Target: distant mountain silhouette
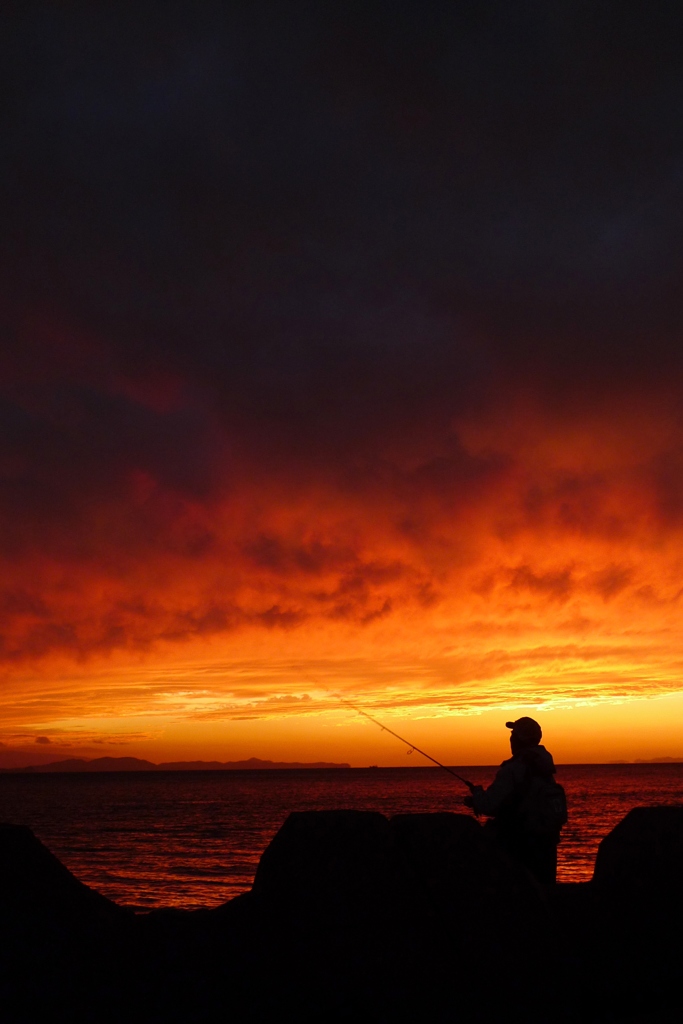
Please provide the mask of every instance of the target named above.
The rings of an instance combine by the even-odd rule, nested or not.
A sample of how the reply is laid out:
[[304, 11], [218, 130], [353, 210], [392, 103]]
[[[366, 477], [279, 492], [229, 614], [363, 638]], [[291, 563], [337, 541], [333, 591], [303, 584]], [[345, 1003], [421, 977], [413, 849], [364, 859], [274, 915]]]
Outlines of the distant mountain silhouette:
[[277, 762], [255, 758], [245, 760], [224, 762], [214, 761], [176, 761], [157, 764], [147, 760], [130, 757], [102, 757], [94, 759], [68, 759], [40, 765], [31, 765], [19, 768], [4, 768], [0, 771], [6, 773], [49, 773], [53, 772], [68, 773], [74, 772], [187, 771], [216, 770], [272, 769], [349, 768], [349, 763], [312, 762]]
[[683, 755], [679, 756], [663, 756], [644, 759], [636, 759], [634, 763], [638, 764], [659, 763], [678, 763], [683, 761]]

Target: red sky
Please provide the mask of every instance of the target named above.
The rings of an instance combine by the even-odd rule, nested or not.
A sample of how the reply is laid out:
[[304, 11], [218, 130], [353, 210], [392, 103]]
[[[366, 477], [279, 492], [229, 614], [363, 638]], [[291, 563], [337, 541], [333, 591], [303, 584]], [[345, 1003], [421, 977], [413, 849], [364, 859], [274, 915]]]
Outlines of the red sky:
[[141, 3], [134, 13], [45, 14], [18, 11], [7, 20], [10, 88], [5, 184], [0, 422], [1, 764], [33, 763], [66, 757], [133, 754], [153, 759], [262, 757], [411, 765], [416, 757], [340, 705], [333, 694], [345, 694], [448, 763], [497, 762], [506, 754], [505, 720], [525, 712], [538, 717], [557, 760], [585, 761], [683, 755], [681, 677], [683, 471], [680, 142], [676, 75], [665, 73], [675, 25], [647, 10], [575, 17], [569, 4], [523, 18], [501, 3], [478, 13], [407, 3], [396, 18], [364, 4], [346, 13], [277, 14], [255, 3], [249, 14], [168, 12]]
[[[531, 708], [570, 761], [679, 754], [677, 699], [680, 686], [681, 532], [674, 484], [660, 467], [674, 458], [675, 410], [660, 406], [620, 423], [618, 409], [580, 424], [539, 409], [510, 412], [452, 426], [453, 434], [437, 449], [377, 456], [374, 464], [340, 474], [243, 470], [202, 498], [182, 496], [138, 467], [124, 468], [119, 493], [89, 505], [78, 528], [52, 537], [53, 550], [5, 555], [5, 651], [3, 707], [4, 756], [128, 753], [154, 758], [251, 756], [403, 763], [406, 753], [335, 703], [334, 692], [350, 695], [450, 760], [495, 760], [505, 749], [504, 719]], [[633, 730], [640, 714], [648, 727]]]

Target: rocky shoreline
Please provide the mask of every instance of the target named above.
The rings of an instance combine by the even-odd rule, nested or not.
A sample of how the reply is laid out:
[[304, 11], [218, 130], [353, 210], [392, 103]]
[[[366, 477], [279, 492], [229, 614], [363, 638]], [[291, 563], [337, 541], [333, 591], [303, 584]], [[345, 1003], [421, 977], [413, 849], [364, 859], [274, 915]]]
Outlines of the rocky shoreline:
[[79, 882], [24, 826], [0, 825], [0, 912], [4, 950], [0, 965], [0, 997], [4, 1021], [185, 1022], [298, 1020], [353, 1021], [663, 1021], [679, 1019], [683, 894], [683, 806], [635, 808], [601, 843], [593, 881], [544, 889], [492, 845], [475, 819], [459, 814], [399, 815], [389, 819], [377, 813], [348, 810], [291, 814], [262, 856], [251, 891], [217, 908], [191, 912], [160, 910], [136, 916]]

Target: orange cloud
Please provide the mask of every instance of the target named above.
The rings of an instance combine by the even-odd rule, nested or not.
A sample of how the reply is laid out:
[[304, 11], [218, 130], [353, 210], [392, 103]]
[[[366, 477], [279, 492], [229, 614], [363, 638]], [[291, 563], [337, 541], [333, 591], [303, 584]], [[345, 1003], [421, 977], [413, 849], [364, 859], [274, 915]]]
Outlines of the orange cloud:
[[458, 409], [409, 433], [404, 422], [378, 419], [360, 443], [322, 456], [284, 442], [269, 453], [251, 429], [245, 434], [215, 406], [200, 415], [176, 376], [161, 379], [158, 389], [150, 373], [109, 387], [105, 422], [87, 445], [82, 434], [92, 416], [83, 395], [68, 411], [50, 406], [20, 412], [31, 443], [6, 456], [5, 469], [14, 483], [4, 492], [0, 646], [7, 727], [77, 743], [86, 736], [122, 740], [117, 722], [127, 722], [131, 735], [154, 736], [174, 723], [268, 722], [307, 718], [311, 727], [330, 711], [328, 688], [359, 695], [377, 713], [424, 716], [479, 714], [494, 706], [566, 707], [578, 703], [636, 699], [679, 690], [683, 651], [679, 642], [683, 516], [679, 481], [683, 444], [674, 395], [661, 388], [635, 402], [628, 389], [588, 408], [551, 407], [540, 392], [514, 388], [480, 410]]
[[677, 601], [676, 553], [681, 523], [674, 517], [673, 481], [652, 468], [661, 465], [660, 454], [626, 460], [620, 450], [598, 471], [570, 449], [560, 429], [551, 422], [542, 429], [553, 436], [552, 450], [514, 450], [501, 435], [496, 456], [460, 455], [455, 466], [443, 459], [437, 474], [434, 459], [411, 468], [383, 463], [350, 480], [345, 474], [301, 481], [241, 469], [230, 492], [192, 500], [158, 484], [146, 483], [141, 499], [139, 474], [116, 500], [100, 500], [82, 512], [82, 528], [71, 536], [68, 523], [56, 539], [42, 534], [17, 557], [5, 556], [2, 607], [4, 626], [2, 657], [8, 662], [45, 657], [56, 651], [79, 658], [120, 649], [144, 650], [162, 641], [188, 642], [205, 636], [238, 634], [249, 629], [303, 630], [316, 623], [352, 622], [361, 628], [380, 618], [439, 615], [481, 606], [494, 621], [515, 609], [553, 619], [560, 609], [593, 609], [604, 603], [628, 601], [637, 615], [643, 606]]

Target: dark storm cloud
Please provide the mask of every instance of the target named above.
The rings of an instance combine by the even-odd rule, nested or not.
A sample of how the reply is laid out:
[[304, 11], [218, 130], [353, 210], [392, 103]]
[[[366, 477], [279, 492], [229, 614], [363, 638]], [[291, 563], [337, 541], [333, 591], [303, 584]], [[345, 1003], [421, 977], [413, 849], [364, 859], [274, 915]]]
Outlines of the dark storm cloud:
[[[40, 542], [68, 557], [74, 554], [86, 555], [95, 538], [88, 523], [99, 505], [135, 503], [135, 473], [138, 469], [151, 477], [157, 486], [199, 501], [208, 494], [212, 482], [210, 433], [199, 411], [185, 408], [163, 414], [103, 389], [99, 391], [79, 386], [44, 394], [42, 388], [0, 404], [0, 458], [3, 467], [0, 509], [3, 524], [0, 551], [9, 556]], [[108, 539], [99, 535], [98, 549], [104, 543], [154, 547], [161, 524], [172, 514], [148, 501], [132, 515], [115, 517], [107, 528]]]
[[[342, 473], [349, 488], [365, 474], [392, 476], [397, 494], [412, 487], [455, 501], [504, 471], [504, 458], [493, 453], [479, 464], [459, 450], [451, 421], [464, 411], [474, 415], [518, 386], [593, 402], [596, 389], [628, 387], [678, 374], [683, 203], [683, 81], [675, 60], [681, 40], [680, 5], [561, 2], [375, 3], [14, 4], [3, 13], [3, 229], [0, 251], [5, 288], [2, 423], [3, 511], [12, 525], [3, 542], [9, 550], [60, 523], [77, 527], [92, 503], [127, 494], [132, 470], [144, 471], [165, 489], [196, 501], [231, 485], [241, 459], [270, 471]], [[125, 534], [152, 544], [165, 512], [146, 509]], [[388, 453], [415, 444], [412, 469], [395, 468]], [[676, 515], [678, 500], [662, 467], [662, 508]]]
[[430, 394], [444, 376], [459, 400], [490, 367], [481, 349], [499, 354], [512, 337], [542, 349], [550, 334], [581, 351], [585, 363], [601, 362], [593, 341], [598, 330], [610, 355], [637, 358], [639, 342], [632, 320], [678, 325], [680, 309], [671, 292], [681, 268], [680, 237], [683, 178], [683, 95], [675, 61], [681, 19], [677, 5], [596, 3], [376, 3], [339, 6], [307, 4], [21, 4], [5, 20], [5, 184], [11, 200], [4, 212], [4, 261], [19, 303], [44, 306], [97, 331], [130, 373], [162, 358], [203, 384], [212, 383], [236, 418], [250, 411], [289, 423], [334, 414], [350, 380], [359, 385], [361, 413], [381, 399], [411, 402], [407, 381]]

